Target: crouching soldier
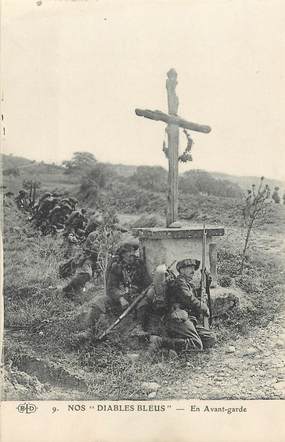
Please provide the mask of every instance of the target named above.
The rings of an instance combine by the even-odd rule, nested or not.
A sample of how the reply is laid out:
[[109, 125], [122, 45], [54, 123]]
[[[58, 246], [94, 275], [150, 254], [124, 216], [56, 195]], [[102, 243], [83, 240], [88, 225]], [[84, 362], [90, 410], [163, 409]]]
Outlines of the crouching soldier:
[[[165, 283], [159, 284], [155, 284], [155, 276], [159, 274], [159, 267], [163, 270], [162, 266], [158, 267], [154, 275], [154, 291], [149, 291], [148, 295], [143, 301], [147, 306], [148, 313], [147, 315], [148, 321], [153, 316], [157, 316], [156, 324], [160, 324], [160, 326], [155, 325], [154, 329], [146, 324], [146, 328], [149, 332], [149, 340], [150, 344], [148, 352], [150, 356], [158, 350], [163, 348], [179, 352], [187, 350], [191, 348], [202, 350], [210, 347], [214, 345], [216, 341], [214, 334], [198, 323], [201, 316], [209, 316], [209, 310], [206, 304], [202, 302], [198, 298], [198, 292], [193, 283], [194, 272], [199, 268], [200, 264], [199, 260], [187, 259], [178, 262], [176, 266], [179, 275], [173, 280], [173, 273], [169, 279], [169, 272], [165, 272]], [[157, 302], [160, 297], [160, 310], [156, 309]], [[161, 291], [161, 295], [159, 297], [159, 291]]]
[[137, 256], [138, 243], [134, 242], [126, 242], [119, 247], [115, 255], [112, 259], [108, 267], [106, 277], [107, 296], [112, 306], [115, 313], [120, 313], [128, 307], [135, 297], [138, 294], [144, 290], [150, 283], [143, 261]]
[[[199, 323], [199, 319], [204, 316], [209, 316], [209, 310], [207, 305], [198, 298], [198, 292], [193, 283], [193, 278], [195, 271], [200, 267], [200, 261], [193, 259], [185, 259], [178, 262], [176, 266], [178, 275], [168, 296], [169, 310], [167, 321], [167, 332], [170, 338], [175, 338], [184, 339], [186, 346], [192, 347], [202, 350], [210, 347], [214, 345], [216, 341], [215, 335], [209, 330], [205, 328]], [[209, 276], [207, 283], [210, 284]]]
[[137, 255], [138, 245], [137, 241], [126, 241], [117, 250], [115, 255], [111, 259], [106, 272], [106, 295], [97, 296], [94, 301], [87, 316], [86, 323], [87, 331], [76, 336], [81, 340], [92, 338], [93, 334], [93, 330], [97, 325], [99, 321], [107, 317], [112, 318], [117, 318], [144, 289], [150, 284], [150, 280], [147, 274], [144, 263]]

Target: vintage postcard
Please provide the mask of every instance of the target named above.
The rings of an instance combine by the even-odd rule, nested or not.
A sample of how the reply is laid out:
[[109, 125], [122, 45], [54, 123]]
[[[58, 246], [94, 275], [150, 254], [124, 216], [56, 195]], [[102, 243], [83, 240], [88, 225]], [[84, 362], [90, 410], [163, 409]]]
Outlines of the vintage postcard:
[[2, 261], [1, 442], [159, 442], [281, 442], [285, 437], [282, 415], [285, 394], [284, 265], [285, 174], [284, 170], [285, 2], [281, 0], [2, 0], [1, 23], [1, 181]]

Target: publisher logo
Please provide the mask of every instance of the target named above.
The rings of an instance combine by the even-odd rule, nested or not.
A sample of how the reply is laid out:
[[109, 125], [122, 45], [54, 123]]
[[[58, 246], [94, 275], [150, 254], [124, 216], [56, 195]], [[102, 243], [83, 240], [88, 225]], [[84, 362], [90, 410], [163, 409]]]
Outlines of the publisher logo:
[[20, 404], [16, 407], [19, 413], [31, 414], [32, 413], [37, 412], [35, 411], [39, 408], [38, 407], [31, 403], [23, 403], [21, 404]]

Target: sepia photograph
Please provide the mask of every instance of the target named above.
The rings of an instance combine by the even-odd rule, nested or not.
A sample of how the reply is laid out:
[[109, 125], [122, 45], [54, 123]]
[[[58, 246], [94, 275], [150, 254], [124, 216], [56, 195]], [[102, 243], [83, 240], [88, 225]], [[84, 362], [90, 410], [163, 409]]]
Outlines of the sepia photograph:
[[3, 255], [2, 379], [1, 400], [25, 405], [17, 411], [26, 413], [35, 401], [100, 401], [96, 411], [133, 411], [141, 400], [155, 405], [157, 413], [173, 401], [212, 401], [202, 407], [206, 413], [223, 411], [221, 401], [235, 401], [227, 413], [242, 415], [243, 401], [285, 399], [284, 263], [285, 177], [284, 165], [285, 3], [279, 0], [152, 0], [148, 1], [112, 0], [3, 0], [2, 5], [1, 160], [1, 212]]

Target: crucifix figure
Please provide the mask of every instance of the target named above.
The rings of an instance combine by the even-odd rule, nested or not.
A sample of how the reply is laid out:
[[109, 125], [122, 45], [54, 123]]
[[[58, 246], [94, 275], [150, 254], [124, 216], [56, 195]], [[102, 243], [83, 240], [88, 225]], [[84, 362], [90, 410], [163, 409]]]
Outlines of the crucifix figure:
[[167, 123], [167, 127], [166, 130], [168, 138], [168, 160], [169, 164], [168, 173], [168, 186], [167, 209], [167, 216], [166, 221], [167, 227], [177, 220], [178, 210], [178, 158], [179, 136], [179, 128], [182, 128], [196, 131], [204, 133], [208, 133], [212, 130], [209, 126], [197, 124], [180, 118], [177, 114], [179, 101], [176, 94], [177, 74], [173, 68], [168, 71], [166, 83], [168, 103], [168, 114], [162, 112], [157, 110], [156, 111], [137, 109], [135, 111], [136, 115], [145, 117], [150, 119]]

